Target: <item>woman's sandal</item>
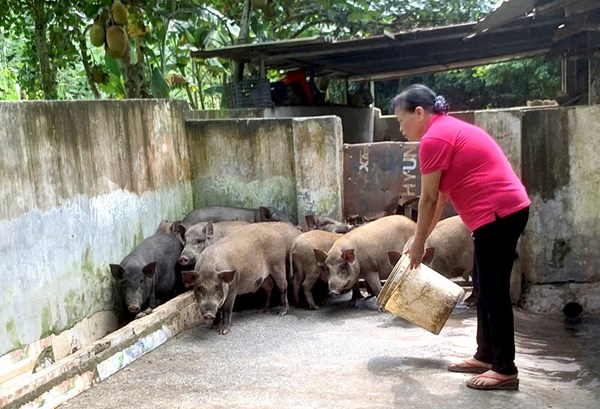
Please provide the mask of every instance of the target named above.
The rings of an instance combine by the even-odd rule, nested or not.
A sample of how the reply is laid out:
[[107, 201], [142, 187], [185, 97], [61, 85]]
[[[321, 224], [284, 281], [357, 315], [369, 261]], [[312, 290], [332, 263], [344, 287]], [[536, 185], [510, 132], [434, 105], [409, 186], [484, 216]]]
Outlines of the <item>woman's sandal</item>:
[[[481, 374], [469, 379], [466, 383], [467, 387], [480, 390], [518, 390], [519, 385], [519, 381], [518, 377], [508, 378], [508, 379], [495, 376], [491, 375]], [[485, 384], [477, 384], [473, 382], [478, 379], [491, 380], [496, 382]]]
[[447, 370], [451, 372], [468, 373], [472, 373], [481, 374], [491, 369], [491, 364], [477, 363], [472, 361], [468, 359], [463, 359], [465, 360], [459, 362], [448, 365]]

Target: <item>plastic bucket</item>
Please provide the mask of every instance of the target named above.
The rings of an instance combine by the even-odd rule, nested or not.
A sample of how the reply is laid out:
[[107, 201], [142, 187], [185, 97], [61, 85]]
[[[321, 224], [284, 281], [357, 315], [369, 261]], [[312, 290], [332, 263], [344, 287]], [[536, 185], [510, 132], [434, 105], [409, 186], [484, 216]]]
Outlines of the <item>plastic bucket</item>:
[[396, 315], [437, 335], [443, 327], [452, 311], [465, 292], [462, 287], [423, 264], [416, 268], [408, 270], [410, 259], [406, 254], [396, 263], [377, 299], [378, 306]]

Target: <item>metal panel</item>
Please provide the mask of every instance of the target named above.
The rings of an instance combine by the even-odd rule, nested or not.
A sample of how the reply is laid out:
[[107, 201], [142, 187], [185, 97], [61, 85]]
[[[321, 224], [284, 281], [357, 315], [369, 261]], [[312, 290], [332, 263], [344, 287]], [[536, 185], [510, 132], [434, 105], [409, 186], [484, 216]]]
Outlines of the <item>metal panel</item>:
[[418, 143], [402, 142], [377, 142], [379, 143], [344, 144], [344, 217], [348, 220], [373, 220], [388, 215], [395, 214], [400, 204], [413, 198], [420, 193], [420, 180], [418, 164]]

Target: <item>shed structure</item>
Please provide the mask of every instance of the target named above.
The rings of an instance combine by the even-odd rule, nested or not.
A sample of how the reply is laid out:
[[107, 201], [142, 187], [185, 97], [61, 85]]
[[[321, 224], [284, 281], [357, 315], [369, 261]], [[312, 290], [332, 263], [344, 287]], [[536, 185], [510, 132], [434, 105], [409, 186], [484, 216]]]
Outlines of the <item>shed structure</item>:
[[336, 41], [325, 37], [317, 37], [242, 45], [194, 51], [191, 57], [200, 58], [224, 57], [240, 63], [254, 63], [259, 65], [263, 73], [267, 70], [284, 70], [303, 69], [317, 77], [342, 78], [350, 81], [381, 80], [468, 67], [541, 55], [561, 59], [563, 63], [563, 89], [572, 103], [595, 103], [600, 101], [600, 57], [600, 2], [595, 0], [506, 0], [481, 21], [448, 26], [387, 33], [383, 35], [360, 39]]

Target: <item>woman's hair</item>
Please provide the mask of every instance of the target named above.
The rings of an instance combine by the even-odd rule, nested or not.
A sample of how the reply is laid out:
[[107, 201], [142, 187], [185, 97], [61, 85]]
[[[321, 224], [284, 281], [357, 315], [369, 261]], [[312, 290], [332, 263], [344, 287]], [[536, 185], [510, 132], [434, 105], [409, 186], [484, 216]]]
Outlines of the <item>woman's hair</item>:
[[424, 85], [420, 84], [415, 84], [406, 88], [399, 94], [394, 97], [392, 101], [392, 111], [396, 112], [397, 108], [407, 112], [414, 112], [417, 107], [420, 106], [426, 111], [430, 113], [441, 114], [447, 114], [450, 108], [444, 97], [440, 95], [438, 97], [431, 89]]

